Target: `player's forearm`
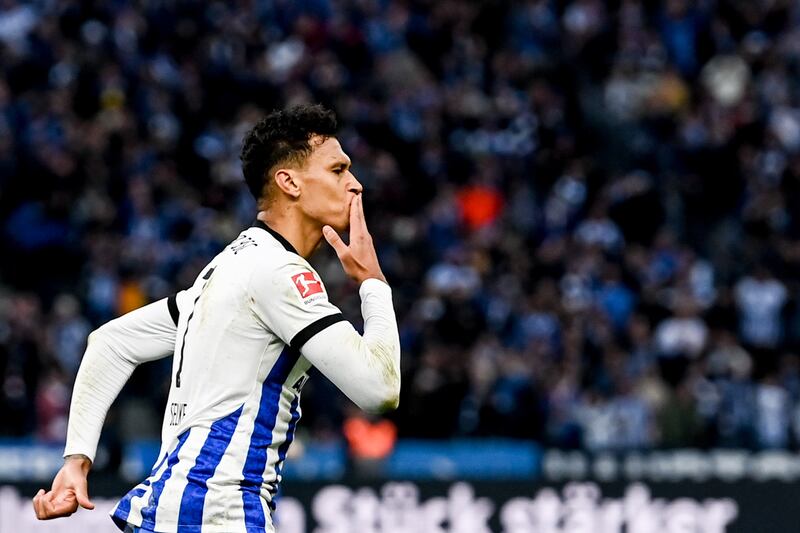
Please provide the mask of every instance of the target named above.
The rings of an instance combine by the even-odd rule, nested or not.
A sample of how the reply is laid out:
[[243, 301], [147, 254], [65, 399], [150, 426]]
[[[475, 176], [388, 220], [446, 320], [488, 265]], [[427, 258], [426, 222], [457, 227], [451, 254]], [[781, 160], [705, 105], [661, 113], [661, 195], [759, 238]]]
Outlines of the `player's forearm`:
[[107, 323], [91, 334], [74, 386], [68, 428], [65, 455], [82, 454], [93, 460], [103, 423], [110, 406], [138, 364], [162, 358], [173, 353], [176, 334], [176, 322], [167, 299], [163, 299], [130, 312]]
[[377, 406], [380, 411], [397, 408], [399, 402], [400, 384], [400, 357], [401, 353], [398, 328], [392, 301], [391, 289], [385, 281], [376, 279], [368, 279], [361, 284], [360, 291], [362, 316], [364, 320], [364, 331], [363, 340], [367, 346], [374, 364], [380, 375], [378, 382], [385, 387], [381, 405]]
[[65, 450], [64, 456], [81, 454], [94, 461], [101, 430], [109, 408], [137, 365], [120, 356], [113, 346], [114, 342], [101, 328], [90, 335], [88, 345], [75, 381], [71, 403]]
[[349, 322], [342, 322], [332, 325], [310, 339], [303, 348], [303, 355], [356, 404], [363, 410], [371, 412], [381, 412], [396, 408], [399, 402], [400, 382], [400, 354], [399, 337], [391, 297], [391, 290], [386, 284], [377, 280], [366, 280], [359, 291], [362, 299], [362, 312], [365, 322], [365, 333], [361, 337]]
[[400, 379], [398, 357], [399, 350], [395, 350], [391, 343], [369, 342], [356, 331], [349, 322], [340, 322], [331, 326], [308, 341], [302, 351], [303, 355], [361, 409], [370, 412], [382, 412], [396, 408], [399, 401]]

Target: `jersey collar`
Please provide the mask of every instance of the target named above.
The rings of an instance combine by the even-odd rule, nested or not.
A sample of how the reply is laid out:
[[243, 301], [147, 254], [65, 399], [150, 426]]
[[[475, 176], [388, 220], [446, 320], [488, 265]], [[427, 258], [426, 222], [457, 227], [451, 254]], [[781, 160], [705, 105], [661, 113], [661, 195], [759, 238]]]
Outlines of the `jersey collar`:
[[284, 237], [264, 223], [263, 221], [257, 219], [252, 226], [266, 231], [273, 237], [288, 251], [297, 255], [300, 255], [293, 246]]

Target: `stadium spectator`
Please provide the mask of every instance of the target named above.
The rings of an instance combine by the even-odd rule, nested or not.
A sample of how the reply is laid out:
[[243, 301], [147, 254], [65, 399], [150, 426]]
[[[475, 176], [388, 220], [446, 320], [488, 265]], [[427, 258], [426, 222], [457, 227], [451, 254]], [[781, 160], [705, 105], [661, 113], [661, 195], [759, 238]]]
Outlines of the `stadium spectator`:
[[[800, 381], [798, 377], [800, 260], [800, 5], [786, 0], [553, 1], [343, 0], [228, 2], [59, 2], [6, 0], [0, 4], [0, 323], [0, 434], [60, 439], [61, 389], [72, 377], [88, 330], [123, 312], [187, 286], [210, 257], [251, 221], [252, 206], [236, 159], [243, 134], [266, 110], [315, 100], [335, 108], [344, 127], [339, 138], [357, 165], [381, 262], [394, 287], [404, 355], [402, 406], [392, 421], [400, 438], [494, 435], [538, 440], [546, 445], [611, 449], [693, 445], [797, 448], [800, 444]], [[167, 374], [157, 364], [136, 375], [113, 420], [125, 426], [127, 417], [159, 416]], [[346, 408], [324, 384], [307, 386], [309, 439], [339, 435]], [[333, 299], [348, 316], [357, 316], [358, 299], [329, 254], [316, 261]]]

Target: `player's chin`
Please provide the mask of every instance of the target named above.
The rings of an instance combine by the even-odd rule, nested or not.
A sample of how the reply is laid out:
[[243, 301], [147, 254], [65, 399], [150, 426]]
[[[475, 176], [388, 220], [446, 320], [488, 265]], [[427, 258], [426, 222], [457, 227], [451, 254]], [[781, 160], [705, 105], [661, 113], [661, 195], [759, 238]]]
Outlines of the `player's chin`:
[[330, 225], [340, 232], [345, 232], [349, 230], [350, 223], [349, 208], [343, 212], [336, 215], [335, 223]]
[[335, 216], [337, 217], [332, 217], [323, 224], [325, 225], [329, 225], [339, 233], [347, 232], [349, 228], [349, 217], [344, 217], [344, 219], [340, 216]]

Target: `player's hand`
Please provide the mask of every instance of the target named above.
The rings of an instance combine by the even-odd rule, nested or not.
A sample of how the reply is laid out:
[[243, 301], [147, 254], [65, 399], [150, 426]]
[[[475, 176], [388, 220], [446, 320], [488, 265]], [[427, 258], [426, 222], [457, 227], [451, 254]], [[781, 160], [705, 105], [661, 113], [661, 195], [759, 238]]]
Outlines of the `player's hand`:
[[70, 456], [55, 477], [50, 491], [40, 490], [33, 499], [33, 506], [38, 520], [46, 520], [68, 516], [76, 512], [79, 506], [91, 510], [96, 506], [88, 498], [88, 486], [87, 477], [91, 464], [88, 458], [80, 456]]
[[333, 228], [327, 225], [323, 227], [323, 234], [326, 240], [333, 248], [342, 264], [344, 270], [347, 275], [359, 283], [370, 278], [375, 278], [387, 282], [381, 270], [371, 236], [367, 228], [364, 215], [362, 194], [358, 194], [351, 200], [349, 213], [350, 217], [350, 244], [346, 244]]

